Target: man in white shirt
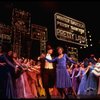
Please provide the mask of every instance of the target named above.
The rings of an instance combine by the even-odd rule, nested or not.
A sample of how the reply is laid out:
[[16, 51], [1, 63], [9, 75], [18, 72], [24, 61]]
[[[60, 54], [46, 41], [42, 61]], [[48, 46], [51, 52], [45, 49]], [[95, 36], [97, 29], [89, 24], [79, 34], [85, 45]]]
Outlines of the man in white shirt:
[[[49, 88], [53, 88], [54, 86], [54, 80], [55, 76], [54, 78], [54, 72], [53, 63], [49, 63], [46, 59], [45, 61], [43, 75], [43, 85], [45, 89], [47, 97], [48, 98], [50, 99], [51, 97], [49, 92]], [[52, 59], [51, 54], [53, 53], [53, 49], [52, 48], [48, 48], [46, 56], [46, 58], [51, 59]]]
[[[53, 69], [53, 63], [49, 63], [46, 59], [45, 64], [45, 69]], [[48, 51], [48, 52], [46, 56], [46, 58], [52, 60], [51, 53], [52, 55], [53, 50], [51, 49], [49, 50]]]

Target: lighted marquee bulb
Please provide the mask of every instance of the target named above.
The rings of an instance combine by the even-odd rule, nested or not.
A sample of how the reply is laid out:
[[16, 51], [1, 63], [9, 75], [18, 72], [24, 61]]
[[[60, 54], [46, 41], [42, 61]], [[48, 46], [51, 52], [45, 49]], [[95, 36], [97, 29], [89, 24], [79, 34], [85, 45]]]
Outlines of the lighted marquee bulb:
[[89, 46], [87, 45], [86, 45], [87, 47]]
[[86, 46], [83, 47], [86, 48]]
[[89, 40], [92, 41], [92, 39]]
[[91, 35], [88, 36], [91, 37]]
[[89, 33], [90, 33], [90, 31], [86, 32]]
[[40, 35], [40, 33], [37, 33], [37, 35]]
[[82, 41], [83, 44], [85, 41]]
[[80, 47], [81, 49], [83, 48], [81, 47]]
[[93, 46], [91, 43], [90, 46]]

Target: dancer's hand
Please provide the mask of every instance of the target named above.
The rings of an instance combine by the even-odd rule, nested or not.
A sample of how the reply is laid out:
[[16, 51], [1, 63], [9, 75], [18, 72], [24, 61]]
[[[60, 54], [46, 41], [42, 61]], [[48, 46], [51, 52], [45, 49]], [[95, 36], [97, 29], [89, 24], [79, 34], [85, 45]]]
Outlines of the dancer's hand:
[[71, 79], [73, 78], [72, 76]]
[[79, 76], [74, 76], [77, 78]]
[[1, 66], [5, 66], [7, 64], [5, 63], [0, 63]]
[[43, 52], [40, 57], [41, 58], [45, 58], [45, 56], [46, 56]]

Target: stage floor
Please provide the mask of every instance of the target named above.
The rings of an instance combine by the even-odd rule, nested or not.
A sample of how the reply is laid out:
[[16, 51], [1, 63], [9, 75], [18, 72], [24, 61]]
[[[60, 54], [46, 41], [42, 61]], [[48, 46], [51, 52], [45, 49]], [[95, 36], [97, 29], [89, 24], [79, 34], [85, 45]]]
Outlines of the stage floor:
[[[68, 99], [96, 99], [94, 98], [99, 99], [100, 99], [100, 95], [94, 96], [77, 96], [77, 98], [75, 98], [75, 97], [71, 95], [71, 97], [70, 95]], [[64, 99], [62, 97], [58, 96], [52, 96], [51, 99]], [[47, 99], [46, 96], [40, 96], [42, 97], [34, 98], [35, 99]]]

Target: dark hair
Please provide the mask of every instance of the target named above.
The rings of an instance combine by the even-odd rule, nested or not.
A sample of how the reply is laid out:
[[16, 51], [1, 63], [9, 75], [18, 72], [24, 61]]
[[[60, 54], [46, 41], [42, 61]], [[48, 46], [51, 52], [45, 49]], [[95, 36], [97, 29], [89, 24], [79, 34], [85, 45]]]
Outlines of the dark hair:
[[62, 49], [63, 52], [65, 50], [61, 47], [57, 47], [57, 50]]
[[53, 48], [49, 48], [48, 50], [47, 48], [47, 52], [49, 50], [53, 50]]
[[47, 51], [52, 49], [53, 51], [53, 49], [49, 44], [47, 47]]

